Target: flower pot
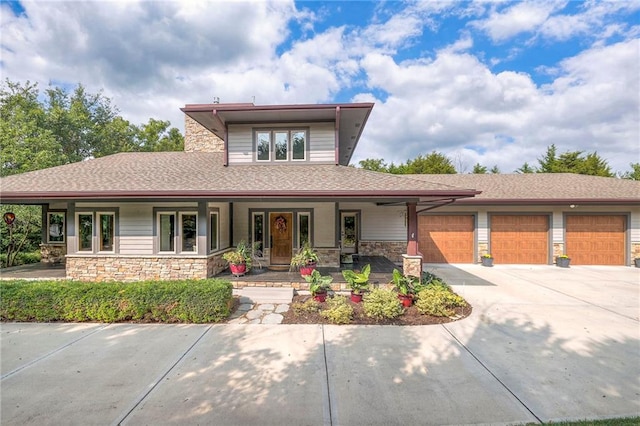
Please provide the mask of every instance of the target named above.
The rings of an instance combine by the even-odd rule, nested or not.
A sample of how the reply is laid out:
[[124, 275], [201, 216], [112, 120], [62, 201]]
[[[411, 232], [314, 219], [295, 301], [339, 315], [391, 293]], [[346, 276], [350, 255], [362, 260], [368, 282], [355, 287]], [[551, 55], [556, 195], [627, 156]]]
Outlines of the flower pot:
[[301, 266], [300, 268], [300, 272], [301, 276], [304, 276], [311, 275], [316, 268], [317, 265], [314, 261], [313, 263], [309, 263], [304, 266]]
[[640, 268], [640, 258], [635, 258], [634, 260], [635, 266], [636, 268]]
[[353, 292], [351, 292], [350, 300], [355, 303], [359, 303], [362, 301], [363, 295], [361, 294], [357, 294]]
[[561, 257], [556, 257], [556, 265], [559, 267], [565, 268], [569, 268], [571, 258]]
[[493, 258], [481, 257], [481, 262], [482, 266], [488, 267], [492, 267], [493, 265]]
[[408, 294], [398, 294], [398, 298], [399, 298], [401, 302], [403, 307], [409, 307], [411, 306], [413, 302], [413, 298], [412, 295]]
[[326, 291], [322, 292], [318, 292], [313, 295], [314, 300], [318, 301], [319, 302], [324, 302], [326, 301], [327, 293]]
[[246, 272], [246, 264], [242, 263], [244, 264], [229, 264], [230, 270], [233, 275], [238, 276], [244, 275]]

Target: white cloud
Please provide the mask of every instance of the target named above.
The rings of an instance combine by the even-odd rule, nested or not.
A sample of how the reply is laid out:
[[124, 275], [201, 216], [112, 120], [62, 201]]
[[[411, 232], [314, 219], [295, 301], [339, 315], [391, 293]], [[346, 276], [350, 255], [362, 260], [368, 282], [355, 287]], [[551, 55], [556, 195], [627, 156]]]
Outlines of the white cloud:
[[550, 15], [564, 3], [553, 1], [530, 1], [519, 3], [509, 3], [508, 7], [499, 11], [494, 8], [487, 19], [475, 21], [472, 25], [486, 32], [494, 41], [503, 41], [524, 32], [532, 32], [546, 21]]

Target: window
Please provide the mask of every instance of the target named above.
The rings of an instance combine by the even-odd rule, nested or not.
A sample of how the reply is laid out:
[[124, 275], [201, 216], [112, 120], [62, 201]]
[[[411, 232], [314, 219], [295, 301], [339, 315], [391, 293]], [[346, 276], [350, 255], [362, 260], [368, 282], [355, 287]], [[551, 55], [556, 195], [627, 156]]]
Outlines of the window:
[[310, 217], [309, 213], [299, 213], [298, 218], [298, 247], [303, 247], [306, 242], [310, 242]]
[[77, 215], [78, 233], [78, 251], [85, 252], [93, 252], [93, 213], [80, 213]]
[[218, 212], [210, 212], [210, 239], [209, 248], [211, 252], [218, 250], [219, 244], [219, 216]]
[[275, 161], [279, 162], [292, 161], [302, 161], [306, 160], [307, 144], [307, 130], [298, 129], [294, 130], [286, 129], [277, 129], [273, 130], [264, 130], [256, 131], [255, 135], [256, 147], [256, 159], [260, 162], [268, 162]]
[[197, 252], [197, 214], [193, 213], [180, 213], [181, 221], [181, 252]]
[[270, 161], [271, 141], [271, 132], [257, 132], [256, 136], [257, 156], [257, 161]]
[[47, 243], [65, 243], [65, 228], [66, 216], [64, 212], [48, 212], [47, 215]]
[[306, 131], [291, 131], [292, 146], [292, 150], [293, 160], [306, 160]]
[[159, 226], [160, 252], [175, 252], [175, 213], [159, 213]]
[[[261, 213], [253, 213], [252, 228], [252, 242], [253, 248], [263, 254], [264, 248], [264, 213], [260, 212]], [[259, 253], [257, 255], [261, 257]]]
[[112, 252], [114, 251], [115, 227], [115, 215], [112, 213], [98, 213], [99, 233], [99, 251]]

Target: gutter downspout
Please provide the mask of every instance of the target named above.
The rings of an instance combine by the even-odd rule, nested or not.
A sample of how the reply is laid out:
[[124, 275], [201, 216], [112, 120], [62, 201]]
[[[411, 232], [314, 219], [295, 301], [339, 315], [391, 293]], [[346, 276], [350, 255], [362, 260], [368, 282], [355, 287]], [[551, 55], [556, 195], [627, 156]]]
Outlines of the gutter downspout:
[[340, 164], [339, 159], [340, 161], [339, 139], [340, 117], [341, 110], [339, 106], [336, 107], [335, 128], [335, 165], [339, 165]]

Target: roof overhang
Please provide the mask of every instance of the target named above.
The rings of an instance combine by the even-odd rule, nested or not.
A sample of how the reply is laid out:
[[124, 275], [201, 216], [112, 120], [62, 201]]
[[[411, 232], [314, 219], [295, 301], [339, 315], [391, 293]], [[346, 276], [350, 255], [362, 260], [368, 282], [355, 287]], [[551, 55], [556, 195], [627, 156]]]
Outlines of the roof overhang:
[[339, 158], [337, 159], [339, 164], [348, 165], [373, 107], [373, 103], [316, 104], [282, 105], [256, 105], [248, 103], [240, 104], [189, 104], [180, 110], [220, 138], [224, 140], [228, 126], [235, 124], [249, 124], [258, 126], [262, 125], [325, 122], [335, 122], [338, 140]]

